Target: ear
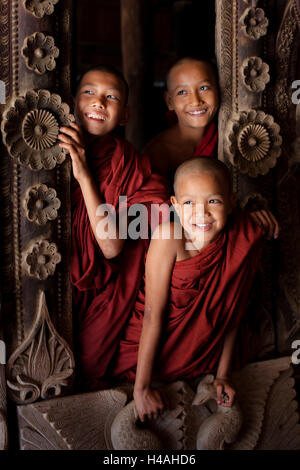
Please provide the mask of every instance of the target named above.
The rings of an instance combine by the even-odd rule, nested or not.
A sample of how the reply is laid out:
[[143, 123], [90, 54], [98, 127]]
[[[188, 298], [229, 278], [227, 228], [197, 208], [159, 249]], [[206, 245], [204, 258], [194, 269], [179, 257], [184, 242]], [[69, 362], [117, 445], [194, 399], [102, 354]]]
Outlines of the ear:
[[170, 198], [171, 203], [173, 206], [178, 216], [180, 217], [181, 211], [180, 205], [178, 203], [175, 196], [173, 194]]
[[172, 103], [172, 99], [168, 91], [165, 91], [164, 94], [164, 98], [167, 106], [170, 111], [173, 111], [174, 109], [174, 107]]
[[130, 117], [130, 109], [128, 105], [127, 104], [124, 108], [122, 118], [119, 123], [120, 126], [125, 126], [127, 123]]

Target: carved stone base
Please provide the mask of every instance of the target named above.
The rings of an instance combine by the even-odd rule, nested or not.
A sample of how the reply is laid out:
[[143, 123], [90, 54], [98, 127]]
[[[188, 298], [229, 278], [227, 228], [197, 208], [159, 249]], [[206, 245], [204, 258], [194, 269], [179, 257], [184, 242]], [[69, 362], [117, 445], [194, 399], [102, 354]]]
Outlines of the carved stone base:
[[[186, 382], [178, 381], [166, 387], [171, 407], [158, 420], [147, 423], [147, 427], [136, 422], [134, 406], [132, 399], [132, 386], [55, 399], [18, 407], [18, 413], [21, 449], [45, 449], [86, 450], [95, 449], [102, 450], [121, 449], [134, 450], [139, 449], [194, 450], [198, 448], [241, 450], [300, 450], [300, 428], [293, 374], [289, 356], [248, 365], [242, 370], [234, 374], [233, 379], [236, 388], [239, 407], [227, 414], [217, 407], [211, 386], [207, 377], [200, 383], [196, 394]], [[239, 422], [241, 408], [243, 423]], [[228, 427], [228, 417], [231, 421]]]

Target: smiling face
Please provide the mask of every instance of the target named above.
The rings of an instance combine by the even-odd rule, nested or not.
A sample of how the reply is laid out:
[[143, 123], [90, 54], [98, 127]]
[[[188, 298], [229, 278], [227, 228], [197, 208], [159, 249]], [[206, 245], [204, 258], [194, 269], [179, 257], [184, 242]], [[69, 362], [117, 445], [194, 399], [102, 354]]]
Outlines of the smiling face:
[[219, 104], [217, 80], [212, 66], [208, 63], [195, 60], [186, 60], [174, 66], [169, 73], [168, 82], [168, 90], [165, 96], [167, 105], [169, 109], [175, 111], [178, 119], [179, 126], [190, 128], [204, 128], [212, 121], [217, 111]]
[[75, 112], [76, 117], [87, 133], [96, 136], [101, 136], [109, 133], [119, 125], [124, 125], [127, 120], [126, 93], [125, 87], [120, 78], [111, 73], [95, 70], [91, 70], [85, 74], [82, 78], [76, 95]]
[[221, 230], [225, 227], [228, 215], [231, 211], [233, 206], [233, 196], [228, 188], [228, 184], [222, 180], [221, 175], [215, 172], [209, 171], [187, 173], [179, 177], [176, 186], [176, 196], [171, 196], [171, 201], [174, 206], [179, 217], [182, 226], [186, 233], [186, 237], [191, 240], [196, 249], [200, 250], [216, 239]]

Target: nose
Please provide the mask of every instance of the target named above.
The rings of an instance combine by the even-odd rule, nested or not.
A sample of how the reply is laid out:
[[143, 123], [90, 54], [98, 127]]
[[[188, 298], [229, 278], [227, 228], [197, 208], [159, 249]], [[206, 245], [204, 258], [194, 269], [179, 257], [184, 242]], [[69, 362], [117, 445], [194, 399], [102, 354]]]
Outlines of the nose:
[[197, 106], [203, 103], [203, 98], [199, 90], [194, 90], [192, 94], [190, 95], [191, 97], [190, 104], [194, 106]]
[[207, 203], [197, 203], [194, 207], [195, 213], [194, 211], [194, 215], [197, 219], [202, 220], [210, 214], [209, 208]]
[[92, 106], [102, 108], [100, 109], [104, 109], [106, 104], [106, 100], [105, 96], [94, 96], [94, 97], [93, 101]]

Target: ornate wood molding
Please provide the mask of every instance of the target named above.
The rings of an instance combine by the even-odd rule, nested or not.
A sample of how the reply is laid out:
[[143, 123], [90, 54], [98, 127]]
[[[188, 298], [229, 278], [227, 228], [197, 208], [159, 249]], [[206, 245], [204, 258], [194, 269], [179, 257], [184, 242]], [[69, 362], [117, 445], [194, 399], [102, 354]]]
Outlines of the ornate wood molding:
[[[290, 358], [289, 357], [250, 364], [240, 371], [234, 374], [233, 379], [237, 392], [237, 398], [242, 411], [243, 423], [240, 429], [240, 411], [230, 409], [220, 410], [215, 404], [215, 390], [211, 390], [208, 376], [198, 388], [198, 395], [187, 383], [179, 381], [164, 387], [170, 402], [169, 408], [157, 420], [149, 421], [146, 427], [137, 426], [135, 409], [132, 401], [132, 387], [115, 389], [50, 400], [18, 407], [21, 449], [105, 450], [109, 449], [132, 450], [144, 449], [149, 450], [165, 449], [170, 450], [196, 450], [196, 435], [199, 446], [211, 449], [246, 450], [260, 449], [267, 450], [295, 450], [300, 448], [300, 426]], [[236, 441], [230, 444], [231, 439]]]
[[25, 340], [9, 358], [7, 366], [7, 382], [11, 399], [17, 403], [21, 404], [34, 402], [40, 397], [44, 399], [60, 396], [63, 392], [63, 388], [67, 389], [71, 387], [75, 364], [72, 352], [64, 339], [59, 336], [51, 321], [46, 303], [44, 292], [40, 291], [38, 296], [36, 314], [36, 318], [30, 332]]

